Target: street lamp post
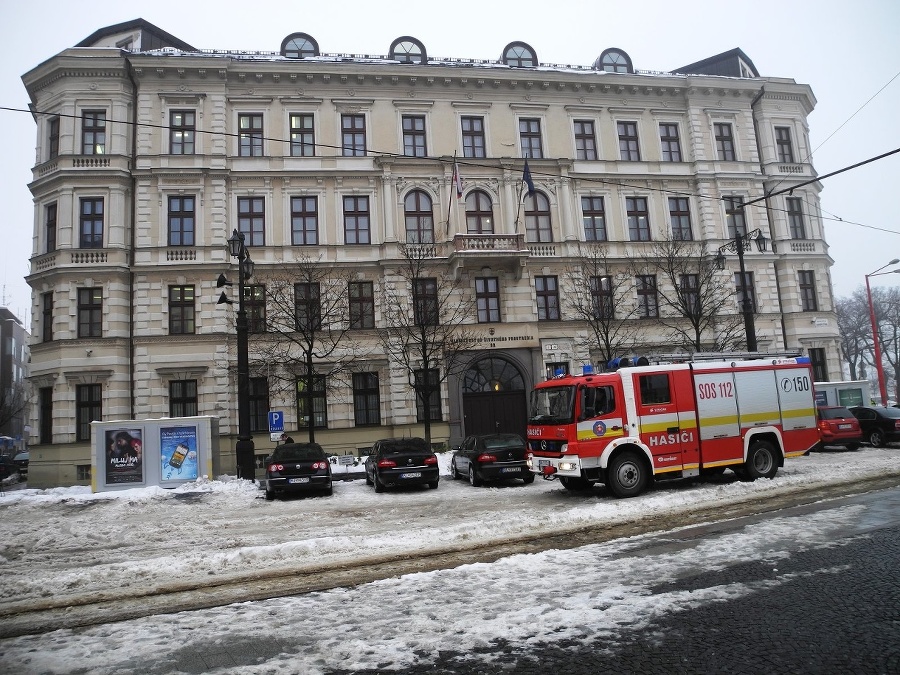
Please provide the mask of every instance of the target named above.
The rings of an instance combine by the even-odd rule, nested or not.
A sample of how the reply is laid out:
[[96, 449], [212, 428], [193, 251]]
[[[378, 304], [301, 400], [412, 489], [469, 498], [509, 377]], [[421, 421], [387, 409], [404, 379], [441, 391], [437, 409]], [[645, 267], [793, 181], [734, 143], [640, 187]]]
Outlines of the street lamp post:
[[[255, 480], [255, 471], [254, 444], [250, 430], [250, 409], [249, 400], [250, 388], [248, 342], [249, 324], [245, 307], [245, 281], [252, 277], [254, 266], [246, 246], [244, 234], [235, 229], [231, 237], [227, 241], [230, 255], [238, 260], [238, 309], [236, 321], [237, 347], [238, 403], [238, 434], [236, 448], [237, 478]], [[225, 303], [232, 304], [223, 291], [218, 304]], [[220, 274], [218, 286], [231, 285]]]
[[873, 334], [873, 343], [874, 359], [877, 373], [882, 406], [887, 404], [887, 392], [880, 347], [876, 317], [869, 281], [870, 277], [893, 273], [900, 273], [900, 269], [881, 272], [887, 267], [900, 263], [900, 259], [895, 258], [890, 262], [871, 273], [865, 275], [866, 286], [871, 326]]
[[759, 252], [767, 251], [768, 240], [761, 230], [757, 229], [743, 235], [735, 227], [735, 235], [733, 240], [720, 247], [716, 256], [716, 262], [719, 270], [725, 270], [725, 251], [732, 251], [737, 252], [742, 290], [742, 312], [744, 321], [747, 347], [748, 352], [755, 352], [757, 348], [757, 342], [755, 330], [754, 311], [748, 286], [744, 258], [744, 252], [750, 245], [750, 241], [755, 241]]

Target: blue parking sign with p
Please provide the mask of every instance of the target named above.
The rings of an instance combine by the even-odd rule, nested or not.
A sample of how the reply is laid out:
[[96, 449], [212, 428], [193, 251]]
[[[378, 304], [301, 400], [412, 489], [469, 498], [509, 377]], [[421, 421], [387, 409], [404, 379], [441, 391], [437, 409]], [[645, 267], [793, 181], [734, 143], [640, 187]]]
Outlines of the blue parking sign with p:
[[269, 411], [268, 414], [269, 432], [273, 433], [284, 432], [284, 415], [283, 411]]

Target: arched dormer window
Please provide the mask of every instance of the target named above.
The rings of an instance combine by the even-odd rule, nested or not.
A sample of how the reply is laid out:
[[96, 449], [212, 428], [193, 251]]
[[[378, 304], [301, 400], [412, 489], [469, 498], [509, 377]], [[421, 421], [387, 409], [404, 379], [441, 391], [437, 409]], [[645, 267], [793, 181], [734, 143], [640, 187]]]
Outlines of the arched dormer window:
[[389, 52], [389, 58], [404, 63], [408, 63], [423, 64], [427, 62], [427, 55], [423, 44], [415, 38], [408, 36], [398, 37], [391, 45]]
[[290, 58], [300, 59], [308, 57], [320, 55], [319, 47], [314, 38], [304, 33], [295, 33], [286, 37], [282, 43], [281, 50], [281, 55]]
[[614, 48], [610, 48], [603, 51], [593, 64], [593, 69], [607, 72], [620, 73], [632, 73], [634, 72], [631, 60], [627, 53], [620, 49]]
[[504, 48], [501, 60], [507, 65], [514, 67], [536, 67], [540, 65], [537, 58], [535, 50], [524, 42], [512, 42]]

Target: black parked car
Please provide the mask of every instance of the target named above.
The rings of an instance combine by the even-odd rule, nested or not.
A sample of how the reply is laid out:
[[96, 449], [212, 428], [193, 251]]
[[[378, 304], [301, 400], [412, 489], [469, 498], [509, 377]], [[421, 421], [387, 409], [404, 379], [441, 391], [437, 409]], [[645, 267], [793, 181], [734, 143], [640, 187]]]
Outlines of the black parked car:
[[329, 460], [321, 446], [315, 443], [288, 443], [276, 447], [272, 455], [266, 459], [266, 477], [263, 485], [267, 501], [272, 500], [278, 494], [319, 492], [329, 496], [333, 493], [332, 474]]
[[467, 477], [471, 484], [476, 487], [487, 481], [521, 478], [526, 484], [533, 483], [535, 476], [529, 470], [526, 464], [526, 443], [519, 435], [507, 433], [501, 434], [473, 435], [466, 438], [461, 446], [457, 448], [451, 460], [451, 475], [454, 479]]
[[14, 474], [18, 474], [18, 468], [11, 457], [4, 455], [0, 457], [0, 480], [5, 479]]
[[439, 470], [437, 457], [421, 437], [382, 439], [375, 442], [370, 455], [365, 461], [366, 483], [374, 486], [376, 492], [383, 492], [386, 487], [425, 484], [432, 489], [437, 489], [439, 482]]
[[857, 406], [849, 409], [859, 422], [864, 440], [868, 441], [873, 447], [882, 447], [888, 442], [895, 442], [900, 441], [900, 408], [876, 406]]
[[29, 451], [25, 451], [17, 454], [12, 458], [17, 467], [21, 478], [27, 478], [29, 459]]

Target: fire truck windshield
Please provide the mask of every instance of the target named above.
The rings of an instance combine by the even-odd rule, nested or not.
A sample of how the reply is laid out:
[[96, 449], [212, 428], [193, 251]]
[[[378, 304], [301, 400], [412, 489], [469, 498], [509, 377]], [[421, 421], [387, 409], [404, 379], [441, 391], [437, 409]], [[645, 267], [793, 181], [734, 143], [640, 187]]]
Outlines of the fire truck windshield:
[[531, 394], [529, 423], [538, 424], [566, 424], [574, 421], [574, 406], [575, 386], [544, 387], [533, 390]]

